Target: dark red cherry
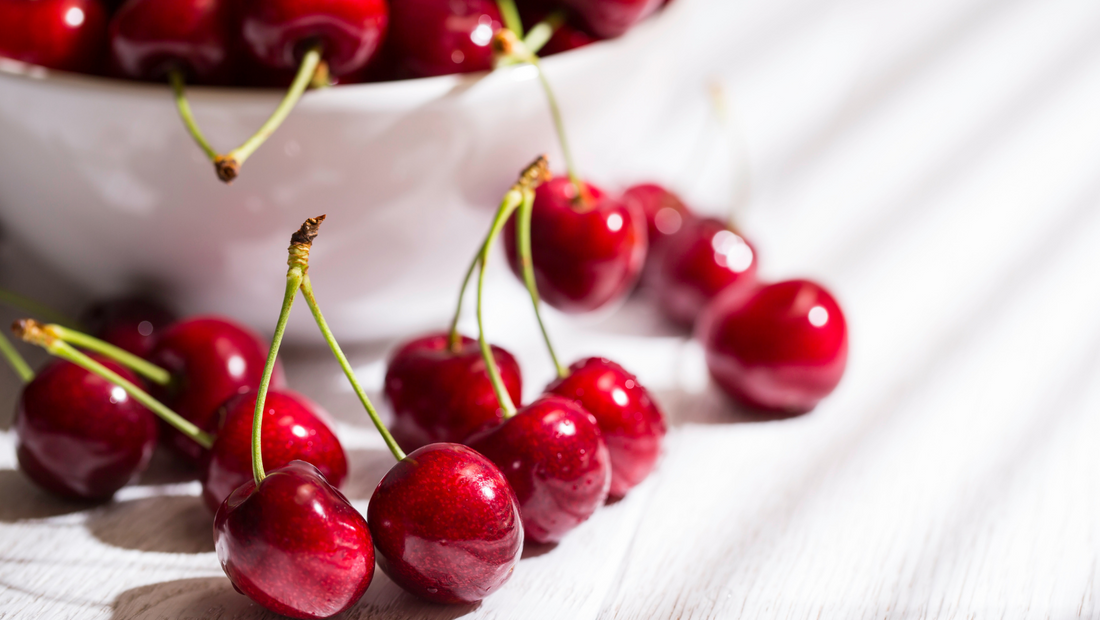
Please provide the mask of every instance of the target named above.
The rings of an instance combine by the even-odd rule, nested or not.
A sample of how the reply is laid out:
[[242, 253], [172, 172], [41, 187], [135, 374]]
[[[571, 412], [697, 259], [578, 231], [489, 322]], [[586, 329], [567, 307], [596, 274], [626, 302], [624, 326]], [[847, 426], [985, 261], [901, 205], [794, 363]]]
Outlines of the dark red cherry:
[[[208, 428], [219, 406], [232, 396], [258, 388], [268, 350], [267, 346], [253, 333], [227, 319], [212, 316], [194, 318], [178, 322], [168, 328], [158, 339], [149, 357], [150, 361], [168, 370], [172, 375], [172, 383], [167, 387], [151, 386], [152, 395], [199, 428]], [[163, 424], [162, 439], [194, 463], [198, 463], [203, 451], [195, 442]], [[276, 367], [271, 383], [272, 389], [281, 389], [285, 381], [280, 365]]]
[[[328, 416], [320, 407], [303, 396], [290, 391], [271, 390], [266, 394], [264, 419], [261, 429], [262, 454], [265, 469], [273, 470], [295, 461], [305, 461], [315, 466], [330, 484], [339, 489], [347, 473], [346, 456], [341, 444], [327, 422]], [[256, 393], [250, 392], [232, 398], [220, 407], [211, 427], [206, 429], [217, 436], [208, 456], [202, 475], [203, 499], [214, 513], [229, 494], [252, 478], [251, 439]]]
[[601, 37], [610, 38], [622, 35], [635, 24], [657, 10], [661, 5], [663, 0], [562, 0], [563, 4], [570, 6], [580, 13], [592, 31]]
[[148, 356], [159, 334], [176, 320], [175, 315], [159, 304], [137, 297], [127, 297], [100, 302], [88, 308], [81, 317], [81, 322], [91, 335], [141, 357]]
[[[567, 177], [555, 177], [537, 188], [531, 218], [531, 250], [536, 282], [543, 300], [557, 309], [571, 313], [580, 313], [595, 310], [624, 296], [634, 283], [644, 263], [647, 247], [644, 217], [634, 204], [611, 198], [594, 186], [587, 185], [593, 204], [582, 204], [576, 198], [576, 188]], [[505, 227], [505, 247], [512, 271], [522, 279], [521, 269], [516, 253], [514, 216]]]
[[606, 501], [611, 481], [610, 458], [595, 418], [575, 402], [558, 396], [543, 396], [501, 424], [470, 439], [468, 445], [494, 462], [506, 476], [518, 499], [526, 539], [541, 543], [559, 542], [564, 535], [589, 518]]
[[720, 293], [727, 291], [738, 291], [744, 294], [750, 293], [757, 285], [757, 263], [755, 250], [746, 239], [719, 220], [711, 218], [701, 218], [688, 223], [682, 231], [667, 241], [655, 260], [655, 264], [647, 273], [647, 286], [654, 294], [664, 314], [674, 322], [690, 327], [706, 305]]
[[341, 76], [364, 68], [383, 41], [389, 19], [389, 10], [386, 0], [241, 0], [241, 32], [246, 47], [253, 56], [265, 65], [278, 69], [296, 70], [305, 51], [311, 45], [319, 42], [323, 51], [322, 55], [332, 75]]
[[494, 34], [502, 25], [501, 15], [494, 0], [401, 0], [392, 3], [389, 42], [402, 69], [412, 75], [419, 77], [492, 70], [492, 51], [490, 43]]
[[[158, 431], [154, 414], [133, 399], [121, 388], [67, 361], [55, 360], [45, 367], [24, 388], [17, 406], [15, 422], [16, 452], [20, 467], [28, 477], [47, 490], [67, 498], [95, 500], [107, 499], [146, 468], [155, 446]], [[128, 380], [137, 383], [137, 377], [116, 363], [96, 356], [98, 361]]]
[[172, 69], [182, 72], [188, 83], [223, 83], [229, 80], [232, 67], [230, 48], [231, 14], [227, 0], [127, 0], [110, 21], [109, 40], [113, 68], [125, 77], [149, 80], [163, 80]]
[[371, 535], [363, 517], [316, 467], [302, 461], [295, 461], [269, 472], [258, 487], [251, 479], [232, 493], [218, 509], [214, 522], [214, 539], [217, 556], [227, 576], [238, 591], [269, 610], [287, 616], [306, 619], [327, 618], [348, 609], [362, 597], [373, 577], [375, 563]]
[[611, 497], [621, 497], [647, 477], [655, 466], [666, 430], [663, 414], [646, 389], [638, 383], [636, 377], [614, 362], [603, 358], [587, 358], [574, 363], [569, 369], [569, 375], [552, 383], [547, 389], [548, 393], [559, 395], [577, 402], [595, 417], [610, 454], [612, 473], [610, 492]]
[[418, 449], [396, 464], [379, 483], [369, 503], [367, 517], [378, 554], [378, 564], [393, 581], [410, 593], [427, 600], [442, 603], [471, 603], [481, 600], [498, 589], [510, 578], [522, 551], [523, 530], [516, 496], [504, 476], [492, 462], [468, 447], [450, 443], [436, 443]]
[[646, 218], [649, 248], [647, 259], [647, 268], [669, 239], [678, 233], [685, 225], [695, 218], [694, 214], [678, 196], [657, 184], [647, 183], [631, 187], [623, 193], [623, 201], [633, 201], [644, 214]]
[[104, 56], [107, 38], [107, 14], [100, 0], [0, 0], [0, 56], [64, 71], [93, 72], [99, 68]]
[[[547, 56], [582, 47], [598, 40], [598, 37], [585, 30], [578, 16], [573, 11], [569, 11], [566, 21], [556, 28], [549, 41], [537, 52], [541, 56]], [[526, 0], [517, 3], [524, 27], [530, 29], [548, 17], [556, 7], [554, 3], [541, 0]]]
[[[406, 453], [431, 443], [445, 442], [460, 443], [476, 432], [497, 425], [504, 417], [492, 387], [477, 341], [462, 335], [458, 351], [450, 350], [447, 333], [426, 335], [402, 345], [391, 358], [385, 378], [385, 395], [395, 414], [389, 430]], [[518, 403], [522, 393], [522, 381], [519, 365], [509, 352], [493, 345], [492, 351], [503, 381], [512, 399]]]
[[707, 363], [711, 376], [728, 395], [753, 408], [792, 414], [802, 413], [811, 409], [837, 386], [844, 371], [848, 350], [846, 321], [840, 307], [829, 292], [816, 283], [804, 280], [791, 280], [762, 287], [746, 297], [735, 292], [720, 295], [700, 317], [699, 338], [705, 347]]

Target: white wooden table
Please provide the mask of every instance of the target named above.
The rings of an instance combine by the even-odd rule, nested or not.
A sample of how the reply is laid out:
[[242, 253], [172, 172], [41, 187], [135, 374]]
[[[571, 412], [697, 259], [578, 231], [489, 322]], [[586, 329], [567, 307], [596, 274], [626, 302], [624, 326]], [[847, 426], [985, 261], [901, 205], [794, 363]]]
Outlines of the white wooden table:
[[[806, 274], [825, 282], [842, 300], [851, 328], [851, 362], [841, 387], [812, 414], [781, 422], [753, 423], [709, 386], [698, 346], [663, 327], [644, 300], [635, 300], [595, 325], [550, 317], [566, 360], [597, 352], [620, 360], [658, 394], [672, 425], [660, 471], [624, 500], [604, 508], [557, 547], [529, 549], [508, 586], [476, 606], [446, 607], [424, 604], [402, 593], [380, 571], [364, 599], [346, 618], [380, 618], [1100, 618], [1100, 105], [1100, 4], [1094, 0], [718, 0], [739, 19], [712, 24], [729, 31], [729, 72], [723, 76], [743, 132], [752, 197], [740, 220], [761, 250], [763, 276], [774, 279]], [[78, 507], [36, 491], [16, 470], [10, 430], [0, 433], [0, 618], [110, 618], [115, 620], [270, 617], [233, 590], [218, 565], [197, 483], [178, 479], [164, 460], [110, 504]], [[324, 351], [297, 349], [287, 353], [291, 386], [313, 395], [337, 417], [353, 468], [345, 491], [362, 510], [390, 460]], [[517, 286], [512, 298], [493, 302], [492, 337], [518, 353], [531, 396], [551, 375]], [[69, 308], [77, 301], [30, 260], [6, 246], [0, 252], [3, 286], [36, 288], [48, 300]], [[380, 386], [386, 345], [352, 349], [355, 364], [366, 383]], [[18, 386], [4, 371], [0, 399], [6, 421]], [[687, 172], [663, 179], [691, 197], [696, 178]]]

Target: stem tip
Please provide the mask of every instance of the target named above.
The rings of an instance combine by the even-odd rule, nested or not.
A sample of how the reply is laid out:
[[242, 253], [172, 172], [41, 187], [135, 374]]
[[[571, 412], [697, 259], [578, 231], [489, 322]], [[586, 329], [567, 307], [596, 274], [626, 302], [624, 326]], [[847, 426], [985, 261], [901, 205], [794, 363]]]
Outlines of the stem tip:
[[302, 225], [299, 230], [294, 233], [291, 238], [291, 246], [298, 245], [310, 246], [319, 233], [319, 225], [326, 219], [326, 215], [323, 214], [318, 216], [307, 219]]
[[229, 185], [239, 174], [240, 168], [240, 164], [234, 157], [230, 156], [218, 155], [215, 159], [214, 164], [217, 175], [219, 179]]
[[14, 321], [11, 327], [12, 332], [15, 337], [27, 342], [44, 346], [48, 345], [54, 339], [52, 335], [47, 332], [42, 324], [33, 319], [27, 318]]

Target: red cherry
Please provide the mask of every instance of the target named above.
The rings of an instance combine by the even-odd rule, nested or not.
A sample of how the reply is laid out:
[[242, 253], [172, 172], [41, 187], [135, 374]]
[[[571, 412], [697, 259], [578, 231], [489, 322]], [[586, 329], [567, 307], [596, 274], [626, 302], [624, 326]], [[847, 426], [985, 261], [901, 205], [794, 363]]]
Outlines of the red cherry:
[[348, 609], [360, 599], [372, 580], [374, 571], [374, 551], [367, 523], [362, 516], [316, 467], [302, 461], [294, 462], [269, 472], [259, 486], [251, 479], [233, 492], [220, 506], [214, 519], [214, 538], [217, 555], [225, 572], [236, 589], [267, 609], [294, 618], [327, 618]]
[[688, 223], [695, 218], [694, 214], [678, 196], [657, 184], [647, 183], [630, 187], [623, 195], [623, 200], [634, 202], [646, 217], [649, 248], [647, 259], [647, 270], [655, 257], [669, 239], [675, 235]]
[[563, 4], [569, 5], [582, 15], [591, 30], [602, 37], [610, 38], [622, 35], [634, 25], [658, 9], [661, 5], [663, 0], [562, 0]]
[[482, 599], [498, 589], [510, 578], [522, 552], [523, 530], [516, 496], [502, 473], [489, 460], [466, 446], [438, 442], [418, 449], [396, 464], [379, 483], [368, 505], [368, 521], [377, 550], [379, 567], [396, 583], [408, 592], [430, 601], [442, 603], [472, 603]]
[[[595, 310], [624, 296], [635, 282], [644, 262], [647, 248], [644, 217], [636, 205], [607, 197], [597, 187], [587, 184], [593, 204], [581, 206], [576, 199], [576, 188], [567, 177], [557, 177], [537, 187], [531, 215], [531, 250], [536, 282], [543, 301], [564, 312], [579, 313]], [[512, 271], [522, 280], [522, 271], [516, 253], [515, 215], [504, 229], [506, 251]]]
[[159, 304], [141, 298], [131, 297], [111, 300], [95, 304], [86, 310], [82, 316], [81, 323], [86, 326], [89, 334], [143, 358], [149, 354], [159, 334], [176, 320], [175, 315]]
[[[267, 355], [267, 347], [251, 332], [231, 321], [218, 317], [199, 317], [178, 322], [167, 329], [158, 339], [149, 360], [172, 373], [172, 383], [167, 387], [151, 386], [151, 394], [170, 408], [200, 428], [209, 428], [218, 407], [230, 397], [258, 387]], [[175, 449], [194, 463], [198, 463], [203, 451], [196, 443], [178, 432], [165, 426], [164, 439]], [[280, 365], [276, 367], [272, 380], [272, 389], [280, 389], [285, 382]]]
[[64, 71], [92, 72], [99, 68], [105, 51], [107, 35], [107, 14], [100, 0], [0, 0], [0, 56]]
[[403, 0], [392, 3], [389, 42], [398, 61], [403, 69], [412, 75], [419, 77], [492, 70], [492, 50], [490, 45], [493, 35], [502, 25], [502, 18], [494, 0]]
[[526, 539], [541, 543], [559, 542], [564, 535], [589, 518], [606, 501], [611, 481], [610, 458], [595, 418], [575, 402], [556, 396], [543, 396], [498, 426], [471, 438], [469, 445], [495, 463], [506, 476], [519, 501]]
[[128, 0], [110, 21], [109, 42], [113, 67], [124, 76], [137, 79], [163, 80], [171, 70], [181, 71], [188, 83], [225, 83], [230, 76], [232, 60], [229, 48], [230, 8], [225, 0]]
[[666, 430], [663, 414], [646, 389], [638, 383], [636, 377], [612, 361], [602, 358], [586, 358], [575, 363], [570, 367], [568, 376], [557, 380], [547, 387], [547, 393], [559, 395], [577, 402], [595, 417], [609, 451], [612, 469], [611, 497], [621, 497], [647, 477], [655, 466]]
[[307, 47], [315, 42], [320, 44], [330, 73], [335, 76], [345, 75], [363, 68], [381, 44], [390, 17], [386, 0], [241, 0], [241, 30], [245, 46], [259, 61], [272, 68], [296, 70]]
[[845, 368], [848, 350], [846, 321], [837, 301], [822, 287], [807, 280], [791, 280], [759, 288], [746, 298], [735, 291], [719, 296], [700, 317], [699, 338], [705, 348], [708, 367], [713, 378], [727, 394], [748, 406], [765, 410], [796, 414], [808, 411], [833, 390], [839, 382]]
[[[318, 406], [296, 392], [271, 390], [266, 394], [264, 418], [261, 430], [263, 464], [266, 470], [273, 470], [295, 461], [305, 461], [315, 466], [330, 484], [339, 489], [347, 473], [346, 456], [341, 444], [326, 422], [327, 414]], [[257, 393], [250, 392], [233, 397], [220, 408], [211, 428], [204, 429], [217, 434], [202, 475], [204, 501], [214, 513], [230, 493], [253, 478], [251, 455], [252, 427]]]
[[[385, 379], [385, 395], [395, 413], [390, 432], [407, 453], [430, 443], [445, 442], [460, 443], [476, 432], [500, 424], [503, 414], [492, 387], [477, 341], [462, 335], [458, 352], [448, 347], [449, 334], [441, 333], [418, 338], [401, 346], [390, 360]], [[520, 366], [508, 351], [494, 346], [492, 350], [506, 388], [513, 399], [518, 401], [523, 393]]]
[[[157, 435], [157, 426], [153, 414], [115, 385], [69, 362], [57, 360], [44, 367], [24, 388], [17, 406], [15, 419], [16, 453], [21, 469], [35, 482], [47, 490], [68, 498], [96, 500], [107, 499], [145, 469], [152, 455]], [[96, 357], [98, 361], [131, 382], [137, 382], [136, 376], [112, 361]]]
[[756, 285], [757, 262], [755, 249], [746, 239], [732, 230], [722, 221], [711, 218], [696, 219], [666, 242], [647, 275], [647, 287], [653, 291], [664, 314], [675, 322], [690, 327], [706, 305], [720, 293], [731, 290], [749, 294]]

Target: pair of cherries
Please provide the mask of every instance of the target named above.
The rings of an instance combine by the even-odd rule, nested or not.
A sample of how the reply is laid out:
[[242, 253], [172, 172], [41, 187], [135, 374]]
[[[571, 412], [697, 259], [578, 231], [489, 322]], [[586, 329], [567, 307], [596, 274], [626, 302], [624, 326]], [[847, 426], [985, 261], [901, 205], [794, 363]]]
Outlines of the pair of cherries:
[[697, 216], [674, 194], [656, 184], [642, 184], [629, 189], [625, 195], [645, 212], [651, 248], [643, 281], [665, 315], [676, 324], [694, 329], [704, 346], [711, 375], [725, 392], [750, 408], [784, 414], [807, 412], [838, 385], [847, 361], [847, 325], [839, 304], [825, 288], [809, 280], [792, 280], [766, 285], [757, 279], [757, 255], [754, 247], [735, 229], [718, 219]]

